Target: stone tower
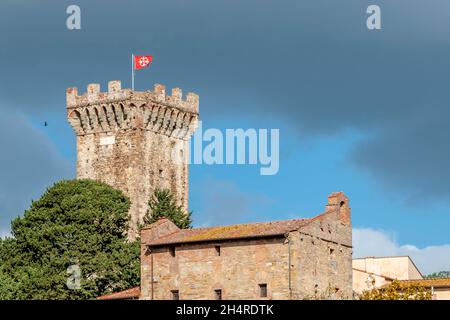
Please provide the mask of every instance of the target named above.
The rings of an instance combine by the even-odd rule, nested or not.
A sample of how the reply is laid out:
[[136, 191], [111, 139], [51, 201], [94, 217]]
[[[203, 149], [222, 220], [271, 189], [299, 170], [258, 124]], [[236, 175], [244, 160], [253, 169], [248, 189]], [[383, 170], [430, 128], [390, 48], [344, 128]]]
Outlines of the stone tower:
[[79, 96], [76, 88], [68, 88], [66, 93], [67, 119], [77, 135], [77, 178], [88, 178], [102, 181], [122, 191], [130, 198], [131, 204], [130, 211], [131, 219], [129, 237], [133, 239], [136, 235], [137, 226], [147, 210], [148, 202], [156, 188], [168, 188], [186, 211], [188, 207], [188, 179], [189, 139], [198, 124], [198, 95], [189, 92], [183, 100], [181, 89], [177, 88], [172, 89], [172, 96], [166, 95], [165, 86], [156, 83], [153, 91], [139, 92], [121, 88], [121, 81], [110, 81], [108, 85], [108, 92], [100, 92], [100, 84], [89, 84], [85, 94]]

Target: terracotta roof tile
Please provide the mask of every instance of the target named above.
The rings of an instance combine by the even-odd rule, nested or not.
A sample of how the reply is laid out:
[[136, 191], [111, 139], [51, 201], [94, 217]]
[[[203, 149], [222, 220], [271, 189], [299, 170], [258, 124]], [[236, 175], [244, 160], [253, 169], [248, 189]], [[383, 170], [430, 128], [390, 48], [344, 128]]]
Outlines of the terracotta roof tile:
[[409, 285], [418, 285], [424, 287], [450, 287], [450, 278], [438, 278], [434, 279], [427, 279], [407, 280], [400, 280], [398, 281], [402, 284]]
[[318, 217], [311, 219], [296, 219], [265, 222], [247, 224], [243, 224], [224, 226], [219, 226], [203, 228], [183, 229], [173, 233], [151, 241], [146, 245], [153, 246], [157, 246], [171, 244], [196, 242], [207, 241], [225, 240], [262, 237], [282, 235], [294, 230], [298, 229], [302, 226], [318, 218]]
[[155, 222], [151, 224], [147, 225], [142, 228], [142, 230], [147, 229], [151, 229], [169, 220], [170, 219], [168, 219], [164, 217], [163, 217], [161, 218], [160, 218]]
[[136, 299], [140, 297], [140, 287], [134, 287], [123, 291], [101, 296], [96, 299], [100, 300], [117, 300], [132, 299]]

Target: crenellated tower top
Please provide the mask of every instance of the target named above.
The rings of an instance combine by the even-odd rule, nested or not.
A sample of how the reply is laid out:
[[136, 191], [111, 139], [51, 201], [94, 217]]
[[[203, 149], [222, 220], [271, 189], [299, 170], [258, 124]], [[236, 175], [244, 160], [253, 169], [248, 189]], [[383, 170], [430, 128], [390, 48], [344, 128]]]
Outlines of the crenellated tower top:
[[77, 135], [131, 128], [139, 128], [151, 130], [181, 139], [188, 139], [197, 126], [199, 106], [199, 98], [197, 94], [189, 92], [183, 100], [181, 88], [172, 88], [172, 95], [166, 95], [165, 85], [155, 84], [154, 89], [141, 92], [128, 89], [121, 89], [121, 81], [109, 81], [107, 92], [101, 92], [99, 84], [94, 83], [87, 86], [87, 92], [78, 96], [78, 89], [74, 87], [66, 90], [67, 117]]

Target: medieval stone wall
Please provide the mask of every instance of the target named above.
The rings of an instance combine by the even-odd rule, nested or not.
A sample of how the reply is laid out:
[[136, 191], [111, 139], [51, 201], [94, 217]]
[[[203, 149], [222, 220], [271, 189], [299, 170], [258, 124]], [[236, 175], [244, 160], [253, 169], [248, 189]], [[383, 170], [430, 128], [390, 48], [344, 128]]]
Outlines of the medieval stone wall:
[[338, 212], [330, 212], [306, 226], [302, 228], [297, 232], [292, 232], [290, 236], [295, 252], [293, 252], [292, 281], [300, 285], [293, 286], [293, 299], [352, 299], [352, 245], [348, 238], [351, 234], [351, 226], [342, 224], [338, 217]]
[[[204, 243], [176, 246], [174, 257], [170, 251], [170, 247], [152, 248], [151, 253], [143, 254], [141, 261], [141, 299], [172, 299], [172, 290], [179, 290], [180, 299], [215, 299], [215, 290], [221, 290], [222, 299], [289, 299], [288, 276], [288, 248], [283, 237], [279, 238], [237, 241], [230, 241], [218, 243]], [[267, 284], [267, 298], [261, 298], [259, 292], [259, 284]], [[220, 257], [217, 252], [217, 246], [220, 246]], [[155, 267], [152, 275], [152, 265]]]
[[86, 94], [79, 96], [76, 88], [68, 88], [67, 93], [67, 112], [68, 120], [77, 135], [77, 178], [87, 178], [99, 180], [123, 191], [131, 199], [131, 224], [130, 237], [134, 238], [137, 225], [147, 210], [149, 200], [156, 188], [169, 188], [181, 206], [188, 210], [188, 165], [189, 149], [188, 140], [197, 126], [198, 120], [198, 96], [190, 92], [183, 101], [181, 89], [173, 88], [171, 96], [166, 96], [164, 85], [155, 85], [154, 91], [137, 92], [122, 88], [119, 81], [111, 81], [108, 85], [108, 92], [100, 92], [99, 84], [90, 84]]
[[[215, 299], [215, 290], [221, 290], [222, 299], [352, 299], [352, 236], [349, 205], [347, 197], [342, 193], [333, 193], [328, 199], [325, 213], [314, 218], [307, 224], [282, 236], [271, 238], [232, 240], [213, 242], [170, 245], [148, 248], [145, 244], [148, 240], [176, 231], [167, 223], [160, 224], [161, 231], [157, 232], [157, 224], [148, 230], [143, 230], [142, 237], [141, 268], [141, 299], [172, 299], [172, 291], [177, 290], [181, 299]], [[259, 284], [267, 284], [267, 298], [260, 297]], [[217, 253], [220, 246], [220, 255]]]
[[330, 195], [324, 213], [312, 219], [312, 222], [301, 228], [296, 232], [291, 233], [290, 237], [296, 250], [294, 259], [293, 278], [296, 283], [301, 283], [293, 290], [293, 298], [298, 299], [352, 299], [353, 295], [352, 284], [352, 231], [349, 201], [343, 192], [337, 192]]

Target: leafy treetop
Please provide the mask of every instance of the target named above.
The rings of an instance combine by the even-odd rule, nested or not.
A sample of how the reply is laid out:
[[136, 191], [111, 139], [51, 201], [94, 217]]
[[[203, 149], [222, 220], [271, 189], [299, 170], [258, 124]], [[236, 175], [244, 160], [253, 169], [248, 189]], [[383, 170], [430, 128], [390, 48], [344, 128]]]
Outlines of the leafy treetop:
[[381, 288], [376, 288], [369, 290], [363, 291], [359, 298], [362, 300], [431, 300], [432, 295], [430, 290], [415, 284], [403, 284], [397, 280], [393, 280], [390, 284]]
[[143, 220], [144, 224], [149, 224], [153, 223], [157, 221], [161, 218], [167, 218], [171, 220], [177, 226], [182, 229], [191, 228], [192, 221], [191, 218], [192, 212], [185, 212], [181, 206], [177, 205], [175, 200], [171, 192], [167, 189], [156, 189], [152, 197], [149, 202], [149, 208], [146, 213]]
[[[23, 216], [12, 220], [12, 233], [13, 237], [0, 242], [0, 298], [19, 299], [90, 299], [110, 292], [123, 290], [139, 284], [139, 241], [130, 243], [127, 239], [129, 200], [119, 191], [105, 184], [91, 180], [65, 180], [57, 183], [47, 190], [39, 200], [32, 202], [30, 209], [26, 210]], [[68, 271], [71, 265], [76, 265], [81, 269], [80, 289], [69, 289], [67, 284], [71, 275]]]

